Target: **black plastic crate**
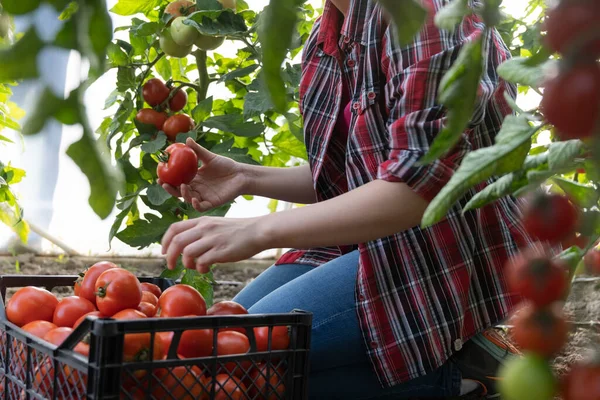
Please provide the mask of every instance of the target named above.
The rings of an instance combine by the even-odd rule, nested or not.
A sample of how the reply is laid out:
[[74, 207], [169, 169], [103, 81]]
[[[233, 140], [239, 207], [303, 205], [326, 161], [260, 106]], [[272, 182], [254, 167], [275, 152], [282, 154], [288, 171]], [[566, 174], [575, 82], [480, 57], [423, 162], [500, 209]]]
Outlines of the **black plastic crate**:
[[[50, 289], [72, 286], [77, 276], [46, 276], [6, 275], [0, 277], [0, 399], [20, 400], [25, 399], [193, 399], [215, 399], [218, 391], [221, 399], [306, 399], [308, 386], [308, 362], [312, 314], [297, 309], [288, 314], [205, 316], [190, 318], [154, 318], [126, 321], [107, 319], [85, 319], [61, 346], [57, 347], [27, 333], [7, 320], [4, 305], [7, 289], [34, 286]], [[181, 335], [185, 330], [213, 329], [213, 355], [206, 357], [180, 360], [176, 354]], [[216, 356], [217, 331], [222, 328], [244, 328], [251, 346], [250, 352], [242, 355]], [[264, 327], [289, 326], [290, 346], [285, 350], [271, 350], [271, 338], [267, 351], [257, 352], [253, 327]], [[125, 334], [146, 334], [150, 336], [150, 361], [123, 362], [122, 352]], [[152, 360], [157, 332], [175, 332], [166, 359]], [[88, 359], [72, 350], [83, 338], [89, 338], [90, 352]], [[154, 283], [163, 290], [172, 285], [174, 281], [158, 278], [138, 278], [142, 282]], [[220, 384], [215, 383], [215, 375], [225, 372], [227, 381]], [[260, 364], [264, 368], [257, 378], [257, 369]], [[238, 391], [232, 392], [230, 386]]]

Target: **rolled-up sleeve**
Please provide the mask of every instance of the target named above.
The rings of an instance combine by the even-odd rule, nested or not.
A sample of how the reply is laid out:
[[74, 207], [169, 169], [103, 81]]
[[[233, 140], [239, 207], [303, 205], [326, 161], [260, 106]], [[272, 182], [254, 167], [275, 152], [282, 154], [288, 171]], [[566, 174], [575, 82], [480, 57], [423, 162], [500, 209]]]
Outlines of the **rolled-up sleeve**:
[[401, 47], [395, 38], [396, 32], [392, 27], [387, 29], [382, 45], [382, 67], [386, 80], [385, 88], [387, 107], [390, 115], [386, 125], [389, 132], [389, 155], [387, 160], [380, 164], [377, 177], [382, 180], [405, 183], [426, 200], [431, 201], [450, 179], [464, 157], [471, 149], [470, 137], [477, 118], [481, 120], [486, 101], [485, 97], [489, 98], [494, 90], [481, 85], [473, 121], [455, 146], [439, 159], [427, 165], [422, 165], [418, 162], [428, 151], [434, 140], [443, 129], [446, 117], [446, 110], [437, 100], [441, 80], [457, 58], [463, 45], [481, 32], [477, 30], [471, 30], [469, 35], [460, 38], [460, 28], [453, 34], [441, 32], [430, 22], [424, 28], [415, 42], [410, 47]]

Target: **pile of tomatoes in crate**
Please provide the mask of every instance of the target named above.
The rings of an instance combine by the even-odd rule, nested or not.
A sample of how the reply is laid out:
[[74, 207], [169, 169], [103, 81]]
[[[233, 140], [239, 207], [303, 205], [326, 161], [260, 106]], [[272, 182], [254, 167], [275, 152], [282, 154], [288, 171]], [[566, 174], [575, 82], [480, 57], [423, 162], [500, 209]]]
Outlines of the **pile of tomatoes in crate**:
[[[85, 271], [73, 286], [75, 295], [58, 299], [53, 293], [41, 288], [30, 286], [22, 288], [12, 295], [6, 305], [6, 315], [8, 320], [25, 331], [58, 347], [87, 317], [110, 318], [117, 320], [137, 320], [151, 318], [174, 318], [249, 314], [243, 306], [233, 301], [221, 301], [208, 308], [202, 295], [193, 287], [178, 283], [163, 291], [154, 284], [140, 282], [134, 274], [110, 262], [103, 261], [95, 264]], [[156, 398], [207, 398], [211, 385], [215, 385], [216, 398], [283, 398], [285, 386], [281, 378], [284, 374], [270, 366], [268, 374], [265, 370], [266, 364], [249, 362], [226, 362], [219, 366], [216, 376], [210, 377], [198, 367], [179, 366], [170, 369], [158, 367], [151, 372], [156, 385], [151, 394]], [[176, 352], [179, 359], [234, 355], [242, 355], [250, 352], [250, 341], [244, 328], [225, 327], [218, 329], [199, 329], [182, 331]], [[155, 332], [153, 339], [151, 333], [133, 333], [124, 335], [122, 359], [124, 363], [165, 360], [169, 351], [174, 332]], [[257, 352], [288, 349], [291, 341], [287, 326], [252, 327]], [[44, 397], [52, 398], [53, 368], [51, 361], [47, 360], [36, 367], [34, 385]], [[148, 384], [140, 385], [146, 370], [137, 370], [129, 377], [123, 378], [123, 387], [132, 394], [130, 398], [145, 398]], [[59, 379], [62, 383], [85, 386], [86, 378], [65, 366]], [[90, 352], [90, 344], [81, 340], [73, 350], [87, 357]], [[24, 366], [27, 358], [26, 352], [17, 350]], [[270, 391], [278, 393], [276, 397], [268, 397], [267, 385]], [[78, 388], [80, 393], [85, 388]]]

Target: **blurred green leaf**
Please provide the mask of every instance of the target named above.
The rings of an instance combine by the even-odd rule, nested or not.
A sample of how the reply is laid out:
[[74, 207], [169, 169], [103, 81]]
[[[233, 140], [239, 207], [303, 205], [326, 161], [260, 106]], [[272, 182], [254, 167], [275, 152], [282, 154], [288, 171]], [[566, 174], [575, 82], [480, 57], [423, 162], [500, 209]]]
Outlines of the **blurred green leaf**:
[[36, 78], [38, 75], [37, 60], [37, 56], [44, 46], [44, 44], [37, 34], [33, 26], [11, 47], [0, 49], [0, 81], [4, 81], [20, 79]]
[[408, 45], [413, 41], [415, 36], [420, 30], [427, 17], [427, 11], [419, 4], [413, 0], [377, 0], [386, 10], [394, 22], [400, 44], [404, 46]]
[[472, 12], [468, 4], [468, 0], [453, 0], [447, 4], [437, 12], [434, 18], [434, 22], [439, 28], [451, 31], [462, 21], [464, 17]]
[[149, 0], [145, 1], [133, 0], [119, 0], [117, 3], [110, 11], [116, 14], [124, 16], [132, 15], [140, 13], [144, 14], [149, 12], [153, 9], [161, 4], [162, 0]]

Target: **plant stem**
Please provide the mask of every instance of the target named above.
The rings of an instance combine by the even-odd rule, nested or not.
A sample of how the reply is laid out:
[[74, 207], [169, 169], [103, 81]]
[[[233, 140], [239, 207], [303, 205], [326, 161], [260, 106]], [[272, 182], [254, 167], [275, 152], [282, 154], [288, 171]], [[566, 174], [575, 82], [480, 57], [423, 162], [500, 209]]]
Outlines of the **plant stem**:
[[207, 55], [206, 51], [198, 49], [193, 54], [196, 60], [199, 75], [197, 91], [198, 95], [198, 103], [206, 99], [209, 85], [210, 85], [210, 80], [208, 75], [207, 64]]

